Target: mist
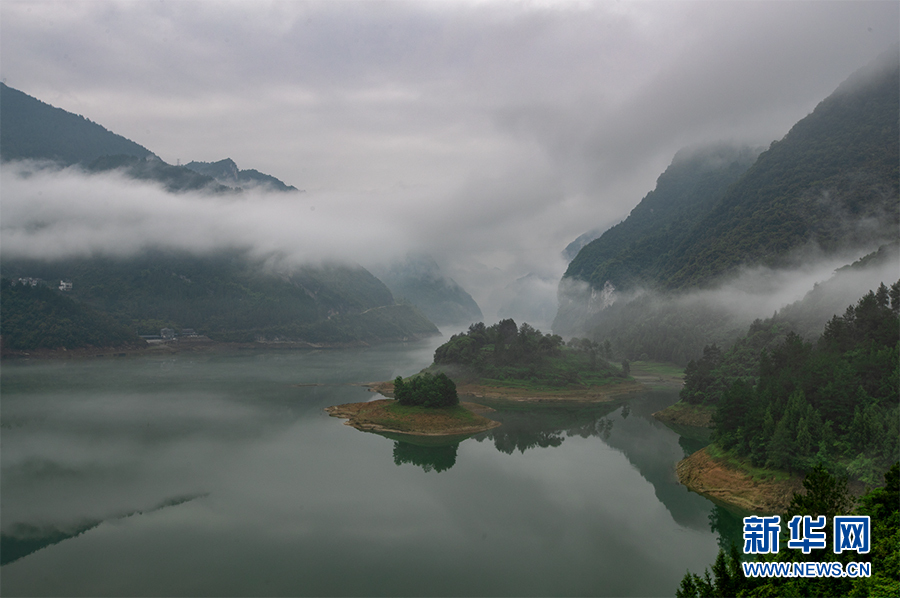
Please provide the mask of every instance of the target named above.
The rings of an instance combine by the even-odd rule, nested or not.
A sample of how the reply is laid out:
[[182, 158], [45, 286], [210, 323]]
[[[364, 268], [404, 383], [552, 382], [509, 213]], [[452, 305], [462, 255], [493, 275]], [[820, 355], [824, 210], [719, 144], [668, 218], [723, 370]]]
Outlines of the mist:
[[[338, 262], [373, 267], [390, 263], [411, 251], [434, 255], [446, 275], [456, 278], [493, 316], [498, 307], [491, 295], [519, 276], [534, 272], [557, 281], [565, 266], [552, 240], [541, 235], [551, 217], [548, 206], [535, 200], [532, 210], [518, 210], [514, 216], [504, 216], [504, 198], [521, 198], [523, 187], [511, 184], [509, 189], [468, 189], [454, 193], [483, 199], [480, 209], [458, 210], [452, 188], [437, 200], [414, 189], [400, 189], [389, 192], [311, 191], [299, 195], [253, 189], [226, 195], [202, 192], [168, 193], [160, 185], [132, 180], [118, 173], [88, 174], [76, 167], [62, 168], [31, 162], [8, 162], [0, 165], [3, 188], [2, 220], [0, 224], [0, 249], [4, 259], [36, 259], [49, 261], [78, 256], [130, 256], [155, 247], [207, 254], [226, 249], [239, 249], [260, 260], [282, 267]], [[524, 180], [534, 195], [541, 193], [538, 182]]]
[[[2, 249], [4, 258], [131, 254], [149, 247], [168, 247], [203, 253], [236, 246], [262, 258], [291, 264], [341, 261], [370, 266], [389, 263], [410, 251], [427, 253], [474, 297], [487, 317], [541, 317], [566, 267], [559, 251], [588, 230], [604, 230], [622, 220], [648, 191], [679, 149], [725, 140], [764, 146], [781, 137], [853, 72], [899, 40], [897, 3], [723, 3], [285, 2], [266, 3], [22, 2], [11, 0], [0, 3], [0, 78], [14, 88], [93, 121], [144, 146], [169, 163], [231, 159], [242, 167], [270, 174], [307, 192], [289, 197], [249, 189], [237, 197], [165, 193], [157, 187], [109, 174], [88, 177], [76, 169], [50, 170], [27, 165], [2, 164]], [[509, 307], [525, 295], [520, 278], [527, 281], [534, 299], [528, 306]]]

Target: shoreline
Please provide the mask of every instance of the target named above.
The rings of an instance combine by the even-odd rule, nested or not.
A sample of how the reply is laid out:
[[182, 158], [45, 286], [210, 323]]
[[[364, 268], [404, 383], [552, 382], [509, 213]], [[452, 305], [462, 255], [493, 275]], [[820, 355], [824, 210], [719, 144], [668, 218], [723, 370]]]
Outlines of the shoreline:
[[[469, 383], [463, 383], [457, 384], [457, 393], [461, 396], [471, 397], [475, 399], [506, 400], [521, 402], [610, 402], [625, 396], [646, 390], [645, 386], [639, 382], [623, 381], [624, 382], [603, 386], [594, 386], [584, 389], [533, 390], [511, 387], [492, 386]], [[393, 381], [384, 381], [364, 384], [370, 392], [375, 392], [387, 397], [393, 397]]]
[[[338, 405], [326, 407], [325, 411], [332, 417], [347, 419], [344, 424], [366, 432], [434, 437], [459, 436], [467, 436], [499, 427], [501, 423], [480, 415], [494, 410], [487, 407], [469, 402], [460, 402], [458, 405], [473, 415], [474, 424], [460, 425], [459, 421], [444, 413], [440, 409], [398, 417], [386, 412], [386, 408], [395, 403], [395, 399], [379, 399], [373, 401]], [[391, 421], [402, 423], [404, 427], [393, 427], [384, 422]]]
[[281, 350], [287, 351], [298, 350], [337, 350], [370, 347], [385, 343], [404, 342], [416, 342], [422, 338], [396, 338], [340, 343], [313, 343], [305, 341], [253, 341], [243, 342], [217, 341], [202, 337], [184, 338], [167, 341], [150, 342], [145, 346], [126, 345], [114, 347], [83, 347], [71, 349], [59, 348], [55, 349], [3, 350], [0, 354], [1, 360], [59, 360], [150, 355], [163, 355], [183, 353], [202, 353]]
[[794, 493], [800, 491], [804, 476], [794, 474], [780, 479], [773, 474], [770, 478], [755, 477], [748, 472], [731, 466], [725, 459], [712, 457], [707, 446], [682, 460], [676, 466], [676, 472], [679, 482], [690, 490], [725, 506], [742, 511], [757, 513], [783, 513], [789, 506]]

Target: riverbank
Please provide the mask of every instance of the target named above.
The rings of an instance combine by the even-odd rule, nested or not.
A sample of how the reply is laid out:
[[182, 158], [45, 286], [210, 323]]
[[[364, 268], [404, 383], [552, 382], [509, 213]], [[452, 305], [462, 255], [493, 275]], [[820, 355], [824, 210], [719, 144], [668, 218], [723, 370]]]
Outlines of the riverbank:
[[679, 402], [653, 414], [654, 417], [664, 423], [675, 426], [685, 426], [699, 428], [713, 428], [713, 417], [715, 413], [715, 408], [711, 406], [701, 405], [692, 405], [679, 400]]
[[419, 339], [398, 338], [394, 339], [382, 339], [379, 343], [360, 341], [341, 343], [314, 343], [303, 341], [271, 341], [229, 342], [212, 340], [204, 336], [179, 338], [168, 340], [153, 340], [144, 345], [131, 345], [112, 347], [84, 347], [72, 349], [59, 348], [55, 349], [2, 350], [0, 356], [3, 360], [20, 359], [55, 360], [136, 356], [143, 355], [160, 355], [182, 353], [207, 353], [249, 351], [335, 350], [370, 347], [376, 344], [385, 343], [414, 341]]
[[[456, 385], [458, 395], [480, 399], [497, 399], [524, 402], [570, 401], [579, 402], [604, 402], [616, 400], [628, 395], [646, 390], [645, 386], [638, 382], [623, 379], [606, 385], [575, 389], [554, 389], [540, 390], [514, 386], [497, 386], [463, 382]], [[378, 393], [388, 397], [393, 397], [394, 386], [393, 381], [381, 382], [366, 384], [370, 391]]]
[[684, 384], [684, 368], [671, 363], [647, 361], [635, 361], [630, 364], [630, 376], [636, 381], [652, 389], [681, 389]]
[[802, 488], [803, 475], [794, 475], [756, 468], [723, 455], [714, 456], [715, 448], [707, 447], [694, 453], [677, 464], [676, 471], [679, 482], [691, 490], [723, 504], [745, 511], [760, 513], [783, 513], [789, 505], [794, 493]]
[[455, 407], [433, 408], [399, 405], [394, 399], [382, 399], [368, 402], [346, 404], [326, 407], [325, 411], [333, 417], [344, 418], [348, 420], [345, 424], [364, 431], [422, 436], [447, 436], [470, 435], [500, 426], [500, 422], [491, 420], [480, 414], [492, 411], [490, 408], [470, 402], [462, 402]]

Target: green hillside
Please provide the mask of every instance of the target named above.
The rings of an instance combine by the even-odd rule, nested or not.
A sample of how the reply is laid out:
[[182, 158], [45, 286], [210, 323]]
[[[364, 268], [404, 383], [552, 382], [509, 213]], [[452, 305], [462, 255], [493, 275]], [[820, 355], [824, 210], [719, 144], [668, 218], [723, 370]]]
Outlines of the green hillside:
[[298, 191], [295, 187], [287, 185], [275, 177], [260, 172], [254, 169], [239, 169], [233, 160], [227, 158], [213, 163], [193, 161], [186, 164], [185, 168], [214, 179], [221, 184], [231, 187], [252, 188], [259, 187], [268, 190], [285, 192]]
[[33, 286], [4, 278], [0, 280], [0, 295], [2, 299], [2, 319], [0, 323], [3, 350], [57, 349], [61, 348], [137, 346], [146, 344], [131, 329], [116, 319], [73, 299], [65, 293], [41, 284]]
[[451, 278], [445, 276], [433, 258], [426, 254], [411, 254], [403, 261], [394, 262], [389, 268], [379, 269], [375, 273], [389, 288], [397, 299], [411, 303], [424, 313], [429, 319], [438, 324], [466, 324], [479, 321], [483, 318], [481, 310], [470, 294]]
[[590, 282], [595, 288], [601, 288], [608, 280], [619, 290], [650, 284], [654, 286], [673, 249], [680, 245], [696, 223], [715, 205], [721, 200], [729, 186], [739, 179], [753, 163], [760, 152], [746, 147], [738, 148], [726, 144], [677, 152], [672, 163], [658, 179], [656, 189], [648, 194], [632, 211], [628, 218], [583, 247], [569, 265], [565, 276]]
[[849, 78], [836, 92], [817, 106], [814, 112], [796, 124], [781, 141], [775, 142], [705, 218], [698, 222], [687, 239], [675, 249], [660, 274], [660, 283], [670, 288], [682, 288], [705, 284], [743, 264], [785, 265], [790, 252], [812, 241], [826, 251], [895, 240], [900, 222], [900, 129], [897, 122], [900, 111], [900, 63], [895, 52]]
[[258, 340], [295, 340], [313, 342], [342, 342], [391, 340], [416, 338], [439, 333], [433, 324], [411, 306], [395, 306], [392, 294], [380, 281], [363, 268], [337, 265], [299, 268], [277, 272], [237, 251], [201, 256], [169, 251], [151, 251], [126, 259], [102, 258], [79, 258], [49, 263], [34, 261], [3, 262], [4, 273], [8, 275], [72, 280], [71, 298], [128, 324], [137, 334], [158, 334], [161, 328], [190, 328], [215, 340], [248, 342]]
[[238, 190], [220, 184], [213, 178], [196, 172], [183, 166], [174, 166], [154, 158], [141, 158], [120, 154], [97, 158], [86, 165], [86, 170], [91, 173], [106, 172], [116, 170], [133, 179], [161, 183], [167, 191], [174, 193], [180, 192], [205, 190], [217, 193], [232, 193]]
[[49, 105], [26, 94], [0, 83], [0, 156], [2, 160], [35, 159], [53, 160], [65, 165], [87, 164], [103, 156], [125, 155], [143, 158], [153, 156], [151, 151], [136, 143], [112, 132], [86, 118]]
[[[900, 111], [900, 60], [894, 50], [852, 76], [782, 139], [760, 154], [750, 167], [727, 182], [724, 174], [737, 172], [738, 164], [716, 172], [693, 167], [678, 156], [659, 180], [655, 191], [647, 195], [626, 220], [583, 247], [571, 263], [560, 284], [560, 305], [552, 330], [564, 335], [584, 335], [599, 325], [608, 329], [592, 336], [612, 334], [611, 327], [633, 325], [607, 311], [611, 302], [628, 297], [628, 290], [639, 288], [665, 292], [662, 304], [675, 304], [680, 293], [716, 285], [746, 266], [788, 267], [796, 264], [802, 250], [813, 248], [828, 255], [846, 251], [870, 251], [896, 240], [900, 219], [900, 129], [897, 116]], [[733, 336], [719, 320], [727, 317], [726, 310], [694, 305], [695, 314], [681, 319], [684, 333], [716, 340], [705, 331], [692, 328], [698, 316], [703, 326]], [[644, 297], [644, 314], [668, 308]], [[625, 345], [634, 347], [634, 333], [626, 333], [615, 331]], [[664, 344], [681, 342], [669, 337]]]

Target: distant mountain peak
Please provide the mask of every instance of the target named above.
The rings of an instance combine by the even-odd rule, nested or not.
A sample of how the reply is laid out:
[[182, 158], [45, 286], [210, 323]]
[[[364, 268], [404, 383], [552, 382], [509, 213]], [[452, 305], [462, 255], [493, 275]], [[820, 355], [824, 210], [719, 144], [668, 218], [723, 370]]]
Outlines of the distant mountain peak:
[[244, 189], [253, 188], [260, 188], [273, 191], [290, 192], [296, 192], [300, 191], [295, 187], [287, 185], [275, 177], [265, 174], [253, 169], [241, 170], [231, 158], [227, 158], [214, 162], [207, 162], [193, 161], [185, 165], [185, 167], [198, 173], [211, 177], [221, 184], [234, 187], [240, 187]]

